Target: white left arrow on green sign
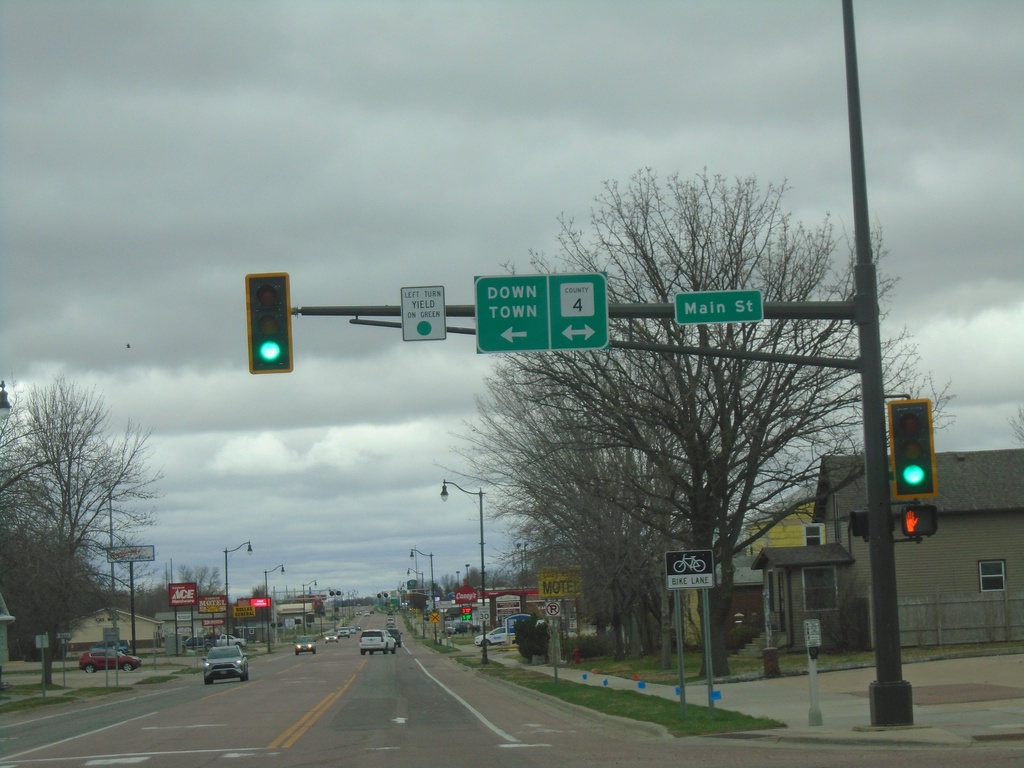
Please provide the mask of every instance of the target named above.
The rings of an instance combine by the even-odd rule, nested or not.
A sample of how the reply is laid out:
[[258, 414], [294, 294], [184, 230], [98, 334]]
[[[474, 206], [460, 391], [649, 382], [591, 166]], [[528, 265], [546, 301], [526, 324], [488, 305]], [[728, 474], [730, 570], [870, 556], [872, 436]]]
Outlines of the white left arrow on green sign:
[[608, 304], [606, 278], [603, 273], [485, 276], [476, 278], [477, 351], [481, 353], [598, 349], [608, 347]]

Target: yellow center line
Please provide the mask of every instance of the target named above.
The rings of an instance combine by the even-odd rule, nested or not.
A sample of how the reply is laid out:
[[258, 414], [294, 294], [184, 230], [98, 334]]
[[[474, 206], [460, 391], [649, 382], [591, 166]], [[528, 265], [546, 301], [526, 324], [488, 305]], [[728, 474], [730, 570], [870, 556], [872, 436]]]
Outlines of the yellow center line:
[[354, 680], [356, 675], [352, 675], [340, 689], [328, 695], [273, 741], [268, 745], [268, 749], [280, 748], [285, 749], [291, 747], [345, 692]]

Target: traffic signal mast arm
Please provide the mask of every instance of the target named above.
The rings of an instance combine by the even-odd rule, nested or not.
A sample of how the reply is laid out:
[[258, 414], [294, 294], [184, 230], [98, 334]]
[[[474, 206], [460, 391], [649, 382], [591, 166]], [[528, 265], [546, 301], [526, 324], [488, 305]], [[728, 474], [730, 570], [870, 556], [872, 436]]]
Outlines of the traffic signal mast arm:
[[[657, 345], [610, 340], [609, 347], [615, 348], [725, 358], [788, 363], [852, 370], [859, 370], [861, 362], [858, 358], [835, 358], [767, 353], [672, 345]], [[851, 320], [856, 318], [854, 302], [765, 302], [764, 307], [764, 319], [788, 319]], [[293, 308], [292, 314], [308, 316], [340, 316], [353, 318], [350, 322], [356, 324], [395, 328], [401, 328], [401, 322], [365, 320], [364, 317], [401, 317], [401, 307], [397, 305], [359, 305], [355, 306], [302, 306]], [[609, 317], [620, 319], [674, 319], [676, 311], [674, 303], [609, 303]], [[446, 305], [446, 316], [451, 317], [475, 318], [475, 306], [470, 304]], [[448, 326], [448, 333], [475, 335], [477, 329]]]

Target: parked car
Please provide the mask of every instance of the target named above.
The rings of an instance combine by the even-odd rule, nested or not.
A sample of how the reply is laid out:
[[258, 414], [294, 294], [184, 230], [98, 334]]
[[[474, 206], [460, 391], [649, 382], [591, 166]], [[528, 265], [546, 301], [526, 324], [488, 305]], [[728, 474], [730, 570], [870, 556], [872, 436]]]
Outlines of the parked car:
[[312, 636], [306, 635], [297, 638], [295, 645], [295, 655], [298, 655], [303, 652], [309, 652], [315, 655], [316, 653], [316, 643]]
[[217, 636], [215, 645], [219, 647], [231, 645], [238, 646], [242, 648], [245, 648], [247, 644], [245, 639], [227, 634], [223, 634]]
[[183, 649], [196, 651], [201, 650], [207, 650], [215, 646], [213, 638], [204, 636], [193, 636], [185, 640], [182, 645]]
[[[90, 652], [98, 653], [104, 650], [114, 649], [115, 643], [112, 641], [104, 643], [99, 643], [90, 648]], [[123, 654], [130, 654], [131, 649], [128, 640], [120, 640], [117, 644], [117, 649]]]
[[401, 631], [396, 628], [390, 627], [386, 630], [394, 639], [397, 647], [402, 647], [402, 635]]
[[396, 641], [386, 630], [376, 629], [368, 629], [362, 631], [359, 640], [360, 655], [364, 655], [368, 653], [372, 654], [377, 651], [384, 653], [389, 651], [393, 654], [396, 653], [397, 645]]
[[513, 643], [515, 635], [510, 633], [503, 627], [499, 627], [490, 631], [484, 635], [477, 635], [474, 639], [474, 644], [480, 647], [485, 640], [488, 645], [503, 645]]
[[98, 650], [90, 650], [83, 653], [79, 660], [79, 668], [88, 673], [92, 673], [100, 669], [120, 669], [127, 672], [137, 669], [143, 664], [140, 658], [102, 647]]
[[248, 661], [241, 647], [236, 645], [212, 647], [203, 661], [204, 684], [211, 685], [215, 679], [222, 679], [237, 678], [243, 682], [249, 680], [249, 670]]

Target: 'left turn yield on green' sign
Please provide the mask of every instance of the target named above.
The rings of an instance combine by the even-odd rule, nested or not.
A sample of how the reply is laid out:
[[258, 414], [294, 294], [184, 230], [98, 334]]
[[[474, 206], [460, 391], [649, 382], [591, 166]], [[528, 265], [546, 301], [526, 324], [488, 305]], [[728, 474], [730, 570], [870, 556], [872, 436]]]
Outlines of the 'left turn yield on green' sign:
[[477, 334], [477, 352], [482, 353], [601, 349], [609, 346], [607, 278], [603, 273], [578, 274], [478, 276], [475, 283]]

